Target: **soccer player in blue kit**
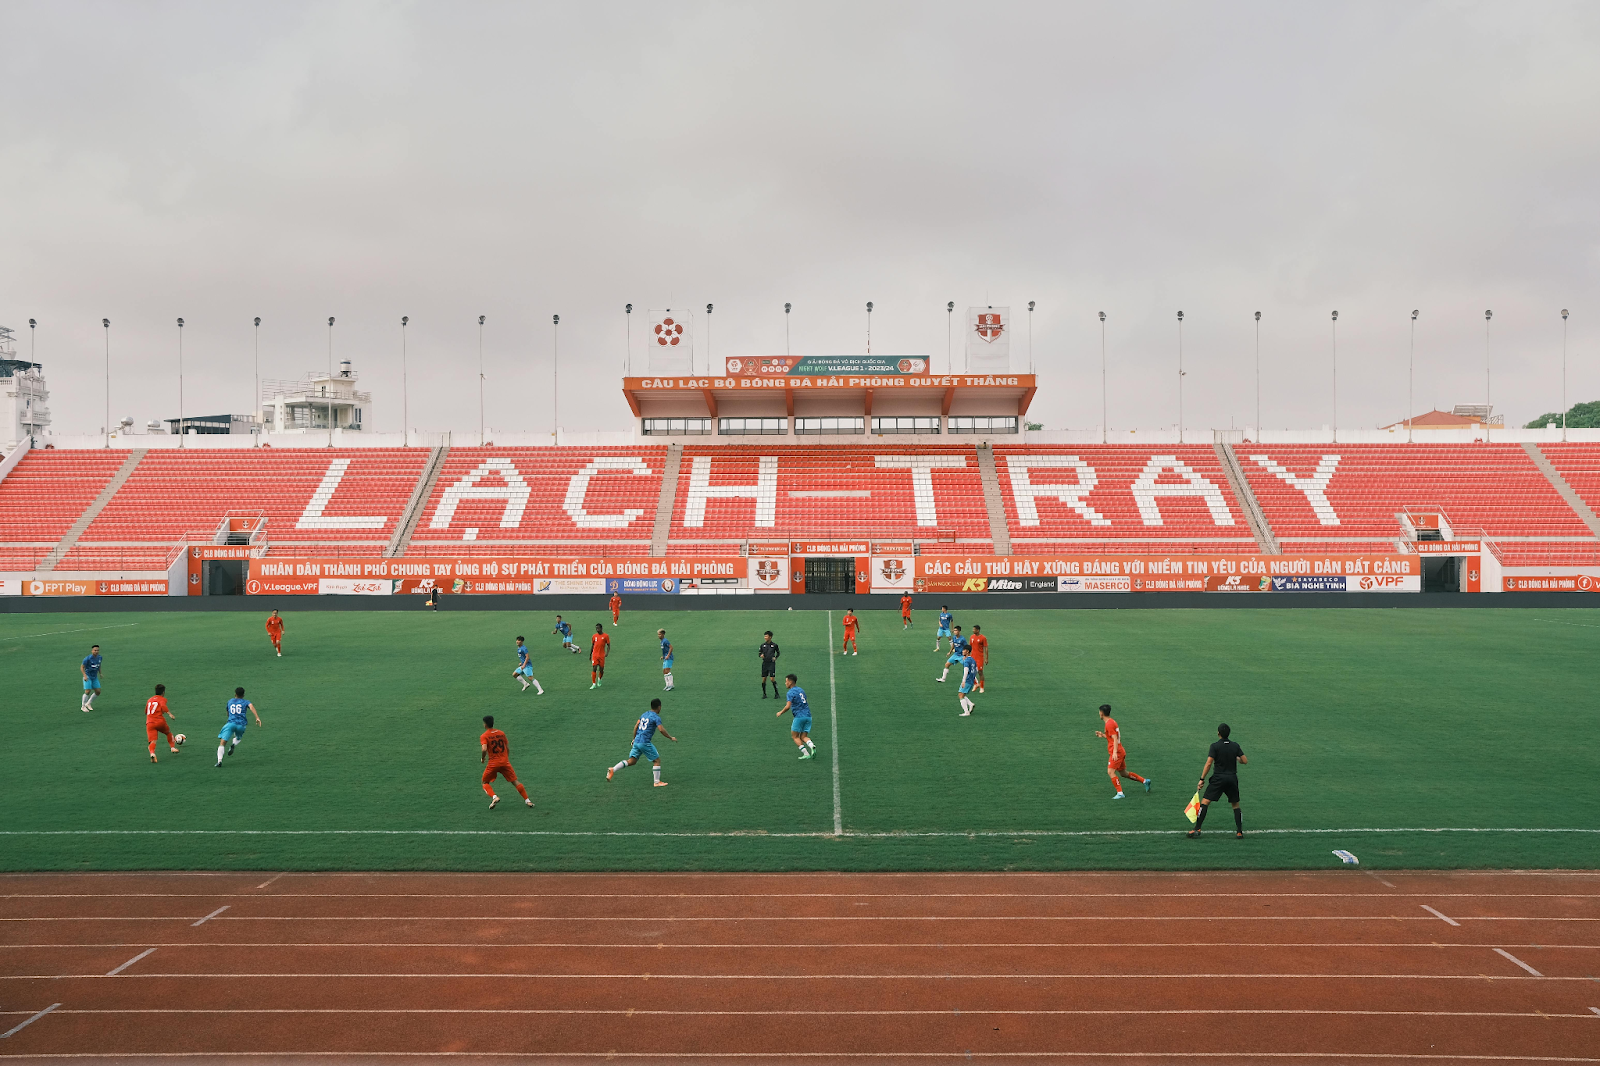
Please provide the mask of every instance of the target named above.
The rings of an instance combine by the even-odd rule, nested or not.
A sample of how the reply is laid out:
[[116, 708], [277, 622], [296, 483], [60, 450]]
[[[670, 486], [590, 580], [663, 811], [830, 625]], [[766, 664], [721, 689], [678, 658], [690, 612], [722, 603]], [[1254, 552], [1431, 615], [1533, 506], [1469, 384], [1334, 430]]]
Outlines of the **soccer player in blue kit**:
[[526, 691], [531, 683], [539, 696], [543, 694], [542, 687], [533, 674], [529, 654], [529, 648], [525, 645], [523, 636], [517, 636], [516, 641], [516, 651], [518, 662], [513, 675], [521, 684], [522, 691]]
[[[935, 641], [935, 651], [939, 650], [939, 641], [941, 637], [950, 637], [953, 617], [948, 607], [942, 605], [939, 612]], [[954, 650], [952, 641], [952, 651]]]
[[673, 652], [673, 645], [667, 637], [665, 629], [658, 629], [658, 637], [660, 641], [663, 674], [665, 682], [665, 691], [674, 691], [674, 681], [671, 673], [674, 661]]
[[218, 737], [220, 742], [217, 751], [216, 768], [221, 766], [225, 755], [231, 755], [245, 734], [247, 726], [246, 711], [253, 715], [257, 726], [262, 726], [262, 721], [252, 703], [244, 698], [245, 690], [241, 687], [236, 687], [234, 698], [229, 700], [227, 705], [228, 719]]
[[606, 770], [607, 781], [611, 780], [616, 772], [637, 762], [640, 756], [648, 756], [652, 761], [653, 787], [665, 787], [668, 783], [661, 780], [660, 755], [652, 742], [654, 734], [658, 731], [669, 740], [676, 742], [678, 738], [671, 735], [665, 728], [660, 715], [662, 704], [660, 698], [651, 700], [650, 708], [637, 720], [629, 757]]
[[941, 682], [946, 680], [950, 665], [954, 664], [960, 668], [964, 657], [970, 652], [970, 641], [962, 635], [960, 626], [954, 626], [951, 638], [950, 653], [940, 677], [935, 680]]
[[556, 617], [556, 627], [552, 632], [562, 637], [564, 649], [577, 655], [581, 650], [572, 637], [572, 627], [570, 623], [564, 621], [559, 613]]
[[85, 714], [91, 711], [94, 698], [99, 694], [101, 688], [100, 677], [102, 658], [99, 645], [93, 645], [88, 656], [81, 661], [80, 667], [83, 683], [83, 694], [81, 698], [81, 709]]
[[963, 653], [960, 663], [963, 673], [959, 688], [961, 712], [959, 716], [969, 716], [975, 708], [974, 702], [970, 699], [969, 694], [977, 687], [978, 666], [975, 658], [968, 651]]
[[800, 750], [799, 759], [811, 759], [815, 754], [815, 744], [810, 738], [812, 722], [810, 709], [805, 692], [798, 685], [797, 675], [789, 674], [785, 676], [786, 688], [786, 703], [775, 716], [778, 717], [787, 712], [792, 714], [791, 734], [794, 742]]

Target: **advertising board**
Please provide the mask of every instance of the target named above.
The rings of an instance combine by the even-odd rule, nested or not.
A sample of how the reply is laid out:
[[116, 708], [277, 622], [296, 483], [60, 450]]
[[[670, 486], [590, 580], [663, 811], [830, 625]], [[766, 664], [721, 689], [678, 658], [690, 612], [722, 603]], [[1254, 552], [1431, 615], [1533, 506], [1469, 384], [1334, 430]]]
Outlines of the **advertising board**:
[[[921, 556], [902, 560], [914, 592], [988, 592], [1011, 591], [1124, 592], [1421, 591], [1421, 559], [1411, 555], [1355, 556], [1309, 556], [1132, 555], [1080, 557], [1063, 556]], [[873, 591], [889, 591], [903, 586], [904, 579], [892, 571], [886, 573], [886, 559], [874, 558]]]
[[894, 375], [924, 375], [929, 372], [930, 360], [928, 356], [859, 356], [758, 356], [730, 357], [725, 360], [725, 374], [734, 377], [751, 377], [775, 375], [798, 375], [827, 376], [845, 374]]
[[748, 576], [747, 560], [739, 557], [598, 558], [482, 557], [451, 559], [405, 557], [386, 559], [252, 559], [245, 589], [251, 595], [353, 594], [358, 595], [418, 594], [438, 589], [449, 594], [599, 594], [610, 590], [615, 581], [622, 593], [676, 593], [681, 580], [693, 578], [743, 582]]
[[1058, 592], [1092, 592], [1125, 593], [1132, 591], [1132, 578], [1125, 576], [1095, 577], [1062, 576], [1055, 578]]
[[122, 596], [149, 595], [163, 596], [167, 594], [168, 584], [164, 578], [130, 579], [102, 579], [52, 576], [48, 578], [14, 579], [0, 583], [0, 595], [17, 595], [35, 597], [80, 596]]
[[1549, 591], [1572, 592], [1600, 592], [1600, 579], [1588, 574], [1529, 575], [1504, 575], [1503, 586], [1505, 591]]
[[679, 581], [673, 578], [611, 578], [605, 580], [605, 591], [609, 593], [630, 594], [676, 594], [679, 590]]

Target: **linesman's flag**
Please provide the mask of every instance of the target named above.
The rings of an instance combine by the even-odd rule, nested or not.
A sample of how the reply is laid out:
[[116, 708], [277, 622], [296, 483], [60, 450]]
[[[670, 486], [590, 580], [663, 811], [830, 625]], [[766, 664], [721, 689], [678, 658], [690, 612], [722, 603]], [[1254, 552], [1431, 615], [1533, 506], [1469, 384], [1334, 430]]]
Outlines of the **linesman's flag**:
[[1184, 809], [1184, 814], [1191, 823], [1197, 823], [1200, 806], [1200, 797], [1198, 789]]

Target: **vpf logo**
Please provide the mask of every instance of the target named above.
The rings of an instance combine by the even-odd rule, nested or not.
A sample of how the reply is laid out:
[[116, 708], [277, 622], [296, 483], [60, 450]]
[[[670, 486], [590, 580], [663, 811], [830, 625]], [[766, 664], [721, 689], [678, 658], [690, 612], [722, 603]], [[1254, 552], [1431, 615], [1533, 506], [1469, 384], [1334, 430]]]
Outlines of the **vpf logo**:
[[773, 585], [781, 579], [781, 569], [775, 560], [769, 559], [761, 559], [756, 566], [756, 576], [758, 581], [765, 585]]
[[1359, 583], [1361, 588], [1368, 591], [1374, 587], [1374, 582], [1372, 576], [1363, 576]]
[[671, 317], [664, 319], [654, 327], [654, 331], [658, 345], [665, 346], [675, 346], [681, 342], [683, 331], [682, 325], [675, 322]]
[[903, 561], [898, 559], [884, 559], [881, 564], [880, 573], [886, 582], [892, 584], [902, 581], [906, 575], [906, 571]]
[[1000, 338], [1005, 328], [1000, 313], [981, 313], [977, 316], [976, 333], [984, 340], [991, 343]]

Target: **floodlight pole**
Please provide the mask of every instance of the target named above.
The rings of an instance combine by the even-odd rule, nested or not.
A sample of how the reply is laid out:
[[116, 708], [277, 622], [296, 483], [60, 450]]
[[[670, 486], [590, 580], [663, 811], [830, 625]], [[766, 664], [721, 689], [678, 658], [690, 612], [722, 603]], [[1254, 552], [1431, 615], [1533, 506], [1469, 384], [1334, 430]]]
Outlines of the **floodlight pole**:
[[1106, 352], [1106, 312], [1100, 311], [1098, 315], [1101, 326], [1102, 340], [1102, 444], [1107, 443], [1108, 438], [1107, 415], [1107, 375]]
[[870, 355], [871, 351], [871, 314], [874, 306], [872, 301], [868, 301], [866, 305], [867, 324], [866, 339], [866, 354]]
[[1486, 310], [1484, 314], [1485, 320], [1485, 380], [1486, 386], [1484, 424], [1485, 441], [1491, 440], [1491, 432], [1490, 421], [1492, 405], [1491, 396], [1491, 373], [1490, 322], [1492, 318], [1492, 310]]
[[410, 316], [402, 316], [401, 322], [402, 328], [402, 406], [403, 436], [402, 447], [409, 446], [408, 384], [407, 379], [407, 328]]
[[1419, 313], [1415, 308], [1411, 313], [1410, 326], [1410, 346], [1408, 358], [1408, 396], [1406, 422], [1408, 431], [1407, 440], [1408, 444], [1413, 442], [1414, 420], [1414, 350], [1415, 326]]
[[259, 333], [260, 317], [256, 316], [253, 321], [254, 331], [254, 349], [255, 405], [254, 416], [256, 420], [256, 446], [260, 447], [262, 422], [261, 417], [261, 395], [259, 371]]
[[331, 315], [328, 320], [328, 355], [327, 416], [329, 424], [328, 429], [328, 447], [333, 447], [333, 429], [334, 425], [333, 404], [333, 383], [332, 338], [335, 319]]
[[105, 406], [104, 447], [109, 449], [109, 330], [110, 323], [108, 318], [102, 318], [102, 324], [104, 329], [105, 339]]
[[790, 323], [791, 303], [785, 302], [784, 306], [785, 322], [785, 346], [786, 356], [791, 355], [790, 336]]
[[1180, 309], [1177, 313], [1178, 333], [1178, 392], [1179, 414], [1178, 426], [1180, 439], [1178, 444], [1183, 445], [1184, 431], [1183, 390], [1183, 379], [1185, 375], [1183, 368], [1182, 326], [1184, 315]]
[[713, 374], [712, 364], [711, 337], [711, 318], [713, 311], [713, 304], [708, 302], [706, 306], [707, 322], [707, 328], [706, 332], [707, 340], [707, 375]]
[[1032, 326], [1033, 314], [1035, 307], [1035, 301], [1029, 301], [1028, 308], [1029, 315], [1028, 320], [1029, 362], [1029, 370], [1030, 374], [1035, 374], [1034, 364], [1033, 345]]
[[1260, 328], [1261, 312], [1257, 310], [1254, 314], [1256, 328], [1255, 349], [1256, 407], [1255, 430], [1257, 443], [1260, 443], [1261, 435], [1260, 394]]
[[947, 304], [947, 374], [953, 373], [953, 314], [954, 302], [950, 300]]
[[559, 353], [559, 314], [553, 314], [552, 382], [552, 436], [553, 444], [559, 445], [559, 407], [558, 403], [559, 391], [558, 359]]
[[486, 436], [484, 406], [484, 383], [485, 379], [483, 365], [483, 329], [486, 316], [480, 315], [478, 319], [479, 330], [478, 339], [479, 372], [480, 386], [480, 447], [484, 447], [486, 443]]
[[1566, 442], [1567, 418], [1567, 392], [1566, 388], [1567, 366], [1567, 322], [1569, 311], [1564, 308], [1561, 312], [1563, 324], [1562, 371], [1562, 440]]
[[624, 376], [628, 376], [631, 362], [631, 316], [632, 306], [629, 302], [625, 307], [625, 349]]
[[[183, 438], [185, 429], [183, 415], [183, 332], [184, 320], [180, 316], [177, 320], [178, 332], [178, 373], [179, 395], [179, 412], [178, 427], [180, 440], [178, 447], [182, 448], [184, 444]], [[109, 429], [109, 406], [107, 412], [107, 429]]]
[[1331, 336], [1332, 395], [1333, 417], [1332, 427], [1333, 443], [1337, 443], [1337, 347], [1336, 326], [1338, 318], [1338, 313], [1335, 309], [1332, 313]]

